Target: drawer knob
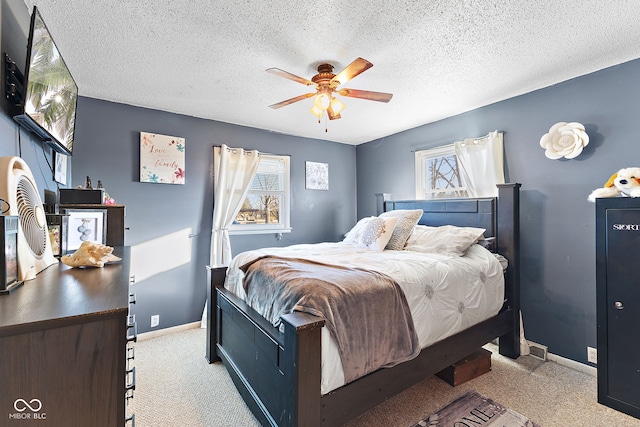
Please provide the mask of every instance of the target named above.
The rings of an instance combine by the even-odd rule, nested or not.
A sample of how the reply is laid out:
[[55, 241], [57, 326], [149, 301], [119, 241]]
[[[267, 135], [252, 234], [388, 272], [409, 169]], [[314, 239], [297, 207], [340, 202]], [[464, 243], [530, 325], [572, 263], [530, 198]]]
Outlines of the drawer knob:
[[617, 301], [614, 303], [614, 307], [619, 310], [622, 310], [623, 308], [623, 303], [621, 301]]

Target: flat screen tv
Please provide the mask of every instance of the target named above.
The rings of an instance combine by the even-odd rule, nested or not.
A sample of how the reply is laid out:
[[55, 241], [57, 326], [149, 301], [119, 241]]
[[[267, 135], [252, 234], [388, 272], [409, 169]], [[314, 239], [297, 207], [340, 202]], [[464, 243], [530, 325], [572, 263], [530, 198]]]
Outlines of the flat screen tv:
[[26, 65], [22, 84], [26, 86], [18, 112], [14, 117], [16, 121], [38, 135], [56, 151], [63, 154], [71, 155], [73, 149], [78, 88], [55, 43], [37, 8], [34, 6], [32, 15], [28, 40]]

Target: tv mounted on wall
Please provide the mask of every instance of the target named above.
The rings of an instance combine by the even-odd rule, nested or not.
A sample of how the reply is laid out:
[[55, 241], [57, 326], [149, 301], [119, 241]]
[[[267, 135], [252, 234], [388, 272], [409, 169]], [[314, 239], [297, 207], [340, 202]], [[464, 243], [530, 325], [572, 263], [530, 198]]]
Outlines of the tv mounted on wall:
[[[34, 6], [32, 15], [28, 40], [26, 65], [21, 88], [14, 96], [16, 100], [16, 113], [13, 118], [19, 123], [40, 137], [46, 142], [57, 152], [71, 156], [73, 148], [78, 91], [78, 88], [55, 43], [37, 8]], [[20, 74], [14, 70], [13, 75]]]

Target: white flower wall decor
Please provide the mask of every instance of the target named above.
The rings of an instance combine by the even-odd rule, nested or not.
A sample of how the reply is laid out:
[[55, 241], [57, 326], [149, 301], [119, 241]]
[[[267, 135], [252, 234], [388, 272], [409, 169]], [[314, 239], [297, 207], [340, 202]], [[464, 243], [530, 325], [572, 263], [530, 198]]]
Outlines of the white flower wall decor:
[[545, 156], [550, 159], [559, 159], [563, 157], [568, 159], [572, 159], [578, 156], [589, 142], [589, 138], [582, 124], [575, 122], [560, 122], [553, 125], [550, 129], [548, 133], [544, 134], [540, 140], [541, 147], [545, 149]]

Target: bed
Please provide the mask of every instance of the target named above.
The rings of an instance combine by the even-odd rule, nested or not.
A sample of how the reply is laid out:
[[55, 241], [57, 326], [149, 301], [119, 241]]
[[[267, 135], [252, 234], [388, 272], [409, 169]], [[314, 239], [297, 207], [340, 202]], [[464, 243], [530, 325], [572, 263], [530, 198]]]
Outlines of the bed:
[[495, 242], [495, 251], [507, 260], [508, 266], [504, 274], [504, 302], [495, 315], [421, 349], [417, 356], [391, 367], [379, 369], [344, 385], [332, 386], [327, 390], [324, 381], [323, 342], [325, 319], [303, 312], [292, 312], [281, 317], [281, 323], [278, 328], [253, 309], [241, 298], [224, 287], [227, 268], [208, 267], [207, 341], [206, 358], [210, 363], [222, 361], [243, 398], [256, 417], [263, 425], [282, 426], [337, 426], [345, 423], [425, 378], [434, 374], [477, 350], [483, 345], [497, 338], [500, 354], [516, 359], [520, 353], [519, 278], [519, 184], [505, 184], [499, 186], [498, 198], [389, 201], [385, 203], [385, 211], [422, 209], [423, 214], [418, 224], [437, 226], [450, 224], [465, 227], [477, 227], [485, 229], [484, 236]]

